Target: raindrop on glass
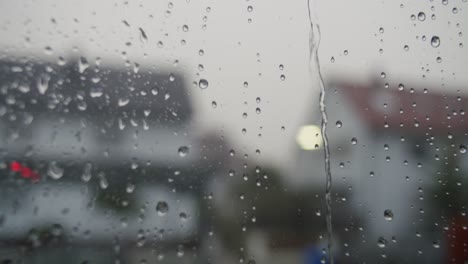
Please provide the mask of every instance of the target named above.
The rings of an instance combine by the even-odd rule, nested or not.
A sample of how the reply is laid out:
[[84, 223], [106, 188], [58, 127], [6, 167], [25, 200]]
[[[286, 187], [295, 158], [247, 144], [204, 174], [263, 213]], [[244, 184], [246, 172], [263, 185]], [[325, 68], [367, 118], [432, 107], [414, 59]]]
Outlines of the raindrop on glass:
[[178, 153], [180, 157], [184, 157], [188, 155], [189, 149], [187, 146], [182, 146], [178, 149]]
[[64, 173], [64, 169], [58, 166], [56, 162], [54, 161], [52, 161], [49, 165], [47, 173], [48, 176], [55, 180], [60, 179], [63, 175]]
[[142, 28], [139, 28], [140, 34], [140, 38], [141, 42], [146, 43], [148, 40], [147, 36], [145, 32]]
[[378, 240], [377, 244], [379, 248], [385, 248], [387, 244], [387, 240], [383, 237], [379, 237]]
[[440, 45], [440, 38], [437, 36], [433, 36], [431, 39], [431, 46], [435, 48], [439, 47]]
[[385, 220], [389, 221], [393, 220], [393, 212], [390, 210], [388, 209], [384, 211], [384, 216]]
[[208, 86], [209, 85], [207, 80], [205, 79], [200, 79], [199, 83], [199, 87], [202, 89], [206, 89]]
[[465, 145], [460, 145], [459, 148], [460, 153], [465, 154], [467, 151], [467, 149]]
[[88, 162], [85, 166], [82, 174], [81, 178], [84, 182], [88, 182], [92, 177], [91, 168], [92, 170], [92, 164]]
[[158, 214], [158, 215], [162, 216], [166, 215], [169, 209], [167, 202], [163, 201], [159, 201], [156, 206], [156, 210]]
[[426, 17], [425, 13], [423, 12], [419, 12], [418, 15], [418, 20], [420, 21], [424, 21]]

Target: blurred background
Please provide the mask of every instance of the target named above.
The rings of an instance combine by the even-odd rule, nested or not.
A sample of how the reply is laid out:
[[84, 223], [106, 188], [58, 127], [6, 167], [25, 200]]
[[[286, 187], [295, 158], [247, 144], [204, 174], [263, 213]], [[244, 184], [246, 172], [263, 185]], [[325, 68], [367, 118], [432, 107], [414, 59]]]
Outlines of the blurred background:
[[[0, 0], [0, 263], [328, 263], [331, 254], [335, 263], [468, 263], [468, 220], [466, 214], [468, 198], [468, 122], [464, 115], [468, 105], [468, 65], [466, 0], [347, 1], [343, 0], [311, 1], [311, 10], [320, 25], [321, 33], [318, 53], [319, 65], [310, 59], [308, 1], [145, 1], [68, 1]], [[327, 135], [331, 154], [333, 239], [330, 253], [326, 228], [324, 147], [321, 131], [319, 66], [326, 87], [325, 101], [328, 117]]]

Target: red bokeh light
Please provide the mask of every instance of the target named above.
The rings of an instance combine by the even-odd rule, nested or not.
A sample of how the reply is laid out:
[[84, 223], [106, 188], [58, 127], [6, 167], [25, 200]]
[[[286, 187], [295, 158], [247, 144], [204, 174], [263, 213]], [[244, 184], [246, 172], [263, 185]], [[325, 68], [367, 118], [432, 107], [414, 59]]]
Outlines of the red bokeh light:
[[39, 180], [39, 175], [37, 172], [26, 166], [20, 165], [22, 164], [16, 161], [12, 161], [14, 162], [11, 162], [10, 167], [11, 171], [16, 172], [20, 172], [21, 177], [25, 178], [26, 179], [30, 179], [34, 182], [38, 182]]

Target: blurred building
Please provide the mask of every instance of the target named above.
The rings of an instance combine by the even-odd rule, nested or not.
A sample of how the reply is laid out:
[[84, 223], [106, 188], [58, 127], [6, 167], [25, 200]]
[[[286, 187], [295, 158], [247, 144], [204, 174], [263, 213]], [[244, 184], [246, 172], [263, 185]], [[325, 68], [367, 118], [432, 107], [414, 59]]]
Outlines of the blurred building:
[[0, 241], [5, 248], [31, 248], [72, 244], [90, 248], [112, 244], [124, 247], [154, 247], [155, 242], [163, 255], [168, 244], [171, 249], [200, 242], [198, 235], [207, 223], [201, 220], [200, 204], [203, 199], [204, 186], [220, 167], [219, 150], [224, 144], [210, 135], [201, 135], [191, 131], [193, 110], [183, 75], [155, 67], [148, 68], [112, 66], [101, 66], [98, 59], [92, 62], [83, 57], [74, 60], [50, 63], [28, 59], [20, 59], [0, 62], [0, 123], [1, 218]]
[[[394, 249], [401, 259], [416, 257], [415, 246], [426, 253], [418, 259], [425, 259], [429, 264], [440, 259], [446, 250], [435, 251], [432, 243], [442, 243], [441, 248], [449, 249], [450, 242], [442, 227], [434, 228], [435, 223], [441, 226], [450, 226], [453, 215], [444, 215], [441, 207], [437, 207], [433, 200], [434, 196], [433, 190], [449, 184], [453, 185], [466, 183], [463, 173], [467, 171], [468, 157], [466, 153], [466, 136], [468, 125], [465, 114], [468, 104], [468, 98], [457, 94], [445, 94], [436, 89], [398, 84], [385, 84], [379, 81], [364, 83], [351, 83], [339, 80], [330, 82], [327, 86], [326, 102], [328, 121], [327, 135], [330, 143], [332, 175], [334, 192], [333, 199], [335, 216], [333, 222], [337, 238], [344, 235], [343, 230], [352, 230], [361, 229], [353, 244], [357, 250], [362, 251], [388, 252], [387, 256], [391, 258]], [[297, 140], [301, 148], [297, 154], [296, 178], [289, 183], [299, 189], [306, 189], [318, 184], [324, 187], [324, 171], [323, 144], [320, 132], [320, 114], [315, 113], [299, 132]], [[456, 170], [446, 171], [443, 166], [447, 161], [447, 157], [454, 157]], [[390, 244], [384, 249], [379, 249], [377, 241], [382, 237]], [[465, 194], [457, 196], [452, 191], [450, 200], [468, 200]], [[365, 223], [361, 226], [355, 226], [354, 219], [360, 215]], [[344, 188], [349, 189], [348, 193], [343, 197], [335, 193]], [[348, 207], [349, 215], [340, 215], [340, 207]], [[449, 181], [443, 179], [445, 174], [454, 174], [454, 178]], [[393, 239], [398, 241], [397, 246], [391, 247]], [[304, 129], [313, 133], [301, 134]], [[449, 200], [442, 207], [451, 206]], [[422, 235], [426, 240], [418, 238]], [[443, 197], [435, 198], [442, 201]]]

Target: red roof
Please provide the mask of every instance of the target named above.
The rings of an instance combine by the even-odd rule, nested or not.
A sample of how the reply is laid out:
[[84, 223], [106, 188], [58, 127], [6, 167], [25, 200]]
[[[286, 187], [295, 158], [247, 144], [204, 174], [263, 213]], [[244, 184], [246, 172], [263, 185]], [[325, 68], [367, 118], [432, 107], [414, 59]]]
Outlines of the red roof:
[[401, 89], [394, 87], [384, 88], [384, 84], [360, 85], [345, 83], [339, 83], [334, 85], [339, 93], [341, 93], [351, 101], [351, 105], [364, 120], [370, 126], [375, 129], [385, 129], [401, 131], [407, 133], [424, 134], [428, 133], [433, 134], [449, 133], [454, 134], [465, 134], [468, 130], [468, 121], [465, 115], [465, 109], [468, 109], [468, 97], [457, 96], [453, 94], [435, 93], [435, 89], [431, 90], [421, 89], [412, 89], [408, 87]]

